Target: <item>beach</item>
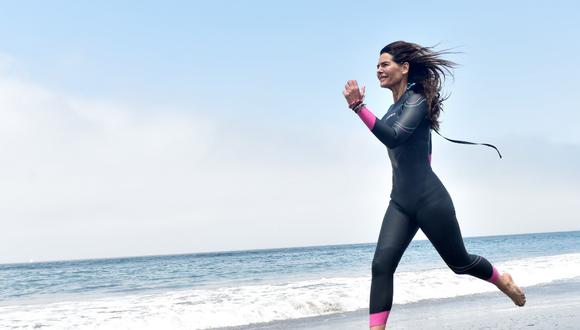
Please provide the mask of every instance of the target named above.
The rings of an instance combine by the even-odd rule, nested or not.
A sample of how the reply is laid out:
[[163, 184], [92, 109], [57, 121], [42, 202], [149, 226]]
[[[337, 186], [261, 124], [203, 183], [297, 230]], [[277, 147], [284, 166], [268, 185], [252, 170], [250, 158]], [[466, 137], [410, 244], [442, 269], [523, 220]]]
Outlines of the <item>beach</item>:
[[[402, 305], [395, 305], [388, 320], [387, 329], [447, 329], [451, 330], [484, 329], [580, 329], [580, 277], [573, 280], [535, 286], [524, 288], [527, 296], [527, 304], [523, 307], [517, 307], [505, 296], [501, 292], [480, 294], [452, 298], [428, 300]], [[325, 330], [330, 329], [351, 330], [368, 328], [368, 309], [363, 309], [355, 312], [343, 313], [279, 322], [273, 322], [248, 326], [221, 328], [225, 330], [247, 330], [270, 329]]]

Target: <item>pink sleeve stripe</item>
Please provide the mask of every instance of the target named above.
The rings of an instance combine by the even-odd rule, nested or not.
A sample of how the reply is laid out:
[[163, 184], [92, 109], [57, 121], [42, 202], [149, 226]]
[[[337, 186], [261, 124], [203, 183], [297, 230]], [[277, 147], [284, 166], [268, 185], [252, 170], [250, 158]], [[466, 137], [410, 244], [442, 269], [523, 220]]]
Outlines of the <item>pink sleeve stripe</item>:
[[374, 127], [376, 119], [375, 115], [372, 113], [363, 105], [358, 113], [359, 116], [365, 124], [371, 131], [373, 127]]
[[370, 314], [369, 326], [371, 327], [379, 325], [385, 325], [387, 322], [388, 317], [390, 311], [386, 311], [382, 312]]
[[491, 266], [493, 267], [493, 271], [492, 276], [486, 281], [492, 282], [490, 283], [496, 284], [499, 279], [500, 275], [498, 271], [495, 266]]

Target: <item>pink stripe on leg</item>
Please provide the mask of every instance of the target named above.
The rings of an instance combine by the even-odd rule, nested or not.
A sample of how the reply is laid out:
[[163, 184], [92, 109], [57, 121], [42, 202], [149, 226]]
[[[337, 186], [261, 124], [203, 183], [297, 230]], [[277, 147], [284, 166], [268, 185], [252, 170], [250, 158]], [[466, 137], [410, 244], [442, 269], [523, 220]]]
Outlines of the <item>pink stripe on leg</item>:
[[368, 128], [372, 130], [374, 126], [376, 119], [375, 115], [373, 114], [363, 105], [358, 113], [359, 116]]
[[493, 267], [493, 272], [491, 276], [487, 281], [488, 281], [494, 284], [497, 284], [497, 282], [499, 279], [500, 275], [498, 271], [495, 266], [491, 266]]
[[379, 325], [385, 325], [390, 311], [383, 311], [385, 312], [373, 313], [375, 314], [370, 314], [370, 319], [369, 326], [371, 327]]

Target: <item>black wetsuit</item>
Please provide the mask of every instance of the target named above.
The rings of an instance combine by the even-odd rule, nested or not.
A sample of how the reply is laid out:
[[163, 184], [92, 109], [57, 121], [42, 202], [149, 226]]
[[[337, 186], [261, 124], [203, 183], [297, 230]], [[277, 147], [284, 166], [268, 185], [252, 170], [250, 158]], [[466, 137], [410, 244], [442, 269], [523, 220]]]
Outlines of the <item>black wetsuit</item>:
[[369, 311], [371, 315], [371, 327], [374, 313], [374, 325], [383, 323], [376, 318], [380, 315], [385, 319], [392, 306], [393, 288], [393, 275], [404, 252], [419, 228], [423, 231], [447, 265], [457, 274], [468, 274], [493, 283], [497, 280], [497, 272], [488, 260], [480, 256], [468, 253], [464, 245], [451, 197], [439, 179], [432, 170], [430, 163], [431, 149], [431, 124], [428, 114], [428, 105], [425, 97], [408, 88], [396, 103], [392, 105], [381, 120], [373, 119], [374, 115], [365, 107], [361, 111], [367, 111], [359, 115], [379, 140], [387, 146], [393, 172], [391, 198], [383, 220], [372, 264], [372, 276]]

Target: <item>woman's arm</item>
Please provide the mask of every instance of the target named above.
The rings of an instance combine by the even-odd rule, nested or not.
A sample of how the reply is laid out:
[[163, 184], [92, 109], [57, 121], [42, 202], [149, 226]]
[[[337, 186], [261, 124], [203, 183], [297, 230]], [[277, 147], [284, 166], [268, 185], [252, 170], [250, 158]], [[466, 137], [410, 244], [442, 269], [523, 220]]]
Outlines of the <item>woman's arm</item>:
[[362, 93], [355, 80], [349, 80], [345, 86], [343, 93], [351, 109], [355, 110], [361, 119], [373, 134], [384, 144], [390, 148], [394, 148], [405, 142], [428, 114], [428, 108], [425, 96], [415, 93], [409, 96], [403, 105], [403, 108], [400, 114], [393, 114], [395, 120], [391, 126], [382, 121], [378, 120], [374, 114], [363, 104], [365, 87], [363, 85]]
[[413, 94], [404, 102], [401, 114], [393, 114], [395, 121], [390, 125], [378, 119], [364, 104], [358, 112], [360, 118], [374, 135], [384, 144], [390, 148], [394, 148], [405, 142], [412, 134], [426, 116], [428, 111], [426, 98], [419, 94]]

